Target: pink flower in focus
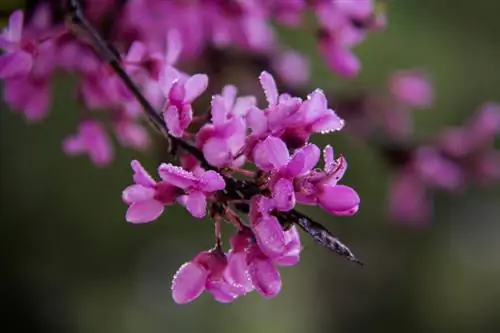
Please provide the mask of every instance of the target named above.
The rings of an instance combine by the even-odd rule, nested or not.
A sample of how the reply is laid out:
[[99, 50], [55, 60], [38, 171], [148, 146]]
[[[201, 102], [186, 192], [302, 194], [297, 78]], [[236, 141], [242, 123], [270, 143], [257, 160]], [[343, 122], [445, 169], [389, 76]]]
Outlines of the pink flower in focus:
[[163, 115], [170, 134], [176, 137], [181, 137], [184, 135], [184, 131], [189, 127], [193, 117], [193, 113], [191, 103], [207, 89], [208, 83], [208, 76], [204, 74], [196, 74], [186, 79], [178, 78], [170, 82], [165, 82], [165, 85], [162, 87], [167, 97], [167, 102], [164, 108], [164, 113]]
[[217, 95], [213, 96], [211, 105], [212, 123], [203, 126], [198, 133], [196, 137], [197, 146], [201, 147], [208, 162], [215, 167], [232, 166], [237, 167], [242, 165], [245, 161], [244, 156], [234, 159], [237, 154], [242, 148], [245, 142], [247, 131], [245, 119], [241, 116], [245, 114], [249, 107], [255, 104], [255, 98], [241, 97], [236, 99], [236, 91], [234, 87], [226, 87], [223, 92], [223, 95]]
[[[298, 148], [302, 147], [313, 133], [326, 133], [339, 130], [343, 128], [344, 122], [333, 110], [328, 108], [326, 97], [322, 91], [318, 89], [308, 95], [307, 100], [303, 101], [299, 98], [290, 96], [286, 94], [279, 95], [276, 84], [273, 77], [268, 72], [262, 72], [259, 78], [269, 106], [265, 110], [261, 110], [255, 107], [250, 108], [247, 115], [247, 122], [252, 131], [252, 134], [247, 141], [251, 142], [257, 138], [257, 140], [264, 138], [268, 135], [279, 137], [286, 143], [289, 148]], [[247, 152], [251, 152], [252, 145], [248, 143]]]
[[225, 188], [225, 182], [221, 175], [212, 170], [206, 171], [199, 175], [196, 175], [179, 167], [169, 164], [161, 164], [158, 171], [162, 179], [168, 183], [183, 190], [184, 194], [178, 197], [178, 202], [185, 207], [195, 218], [202, 218], [206, 215], [207, 198], [211, 197], [215, 192]]
[[241, 295], [245, 293], [240, 286], [226, 281], [224, 277], [224, 272], [228, 263], [226, 255], [216, 248], [209, 251], [205, 251], [198, 254], [193, 260], [182, 265], [176, 273], [172, 282], [172, 295], [175, 302], [179, 304], [185, 304], [190, 302], [197, 298], [205, 291], [211, 293], [214, 299], [222, 303], [227, 303], [231, 302]]
[[129, 205], [126, 215], [126, 220], [131, 223], [140, 224], [150, 222], [158, 218], [164, 212], [164, 206], [173, 204], [178, 195], [178, 191], [176, 187], [164, 181], [156, 182], [142, 166], [137, 160], [132, 160], [131, 165], [134, 172], [133, 177], [135, 184], [127, 187], [122, 193], [122, 200]]
[[66, 154], [73, 156], [84, 154], [88, 154], [91, 160], [96, 166], [103, 167], [107, 166], [112, 161], [114, 154], [111, 143], [104, 129], [98, 122], [91, 120], [87, 120], [80, 123], [77, 134], [67, 137], [63, 142], [63, 149]]
[[347, 186], [338, 184], [347, 169], [347, 162], [342, 156], [334, 160], [334, 154], [332, 146], [326, 146], [323, 152], [325, 165], [323, 171], [314, 171], [300, 177], [295, 181], [296, 185], [296, 197], [298, 202], [309, 205], [313, 204], [317, 204], [331, 214], [339, 216], [350, 216], [355, 214], [359, 210], [360, 199], [355, 190]]

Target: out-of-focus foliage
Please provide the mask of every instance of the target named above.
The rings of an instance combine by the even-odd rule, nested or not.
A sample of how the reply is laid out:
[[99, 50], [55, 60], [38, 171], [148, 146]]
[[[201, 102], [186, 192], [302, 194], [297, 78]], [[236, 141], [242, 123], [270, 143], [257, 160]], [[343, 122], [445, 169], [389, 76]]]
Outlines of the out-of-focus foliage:
[[[206, 296], [187, 306], [174, 305], [170, 295], [170, 279], [177, 268], [200, 249], [210, 247], [212, 240], [211, 224], [190, 218], [180, 207], [171, 208], [157, 223], [136, 227], [124, 222], [125, 205], [120, 201], [120, 192], [130, 181], [129, 159], [138, 158], [153, 168], [162, 153], [146, 155], [120, 150], [112, 167], [97, 170], [86, 158], [67, 158], [60, 149], [60, 140], [74, 128], [76, 103], [69, 90], [71, 82], [60, 80], [55, 89], [56, 96], [52, 113], [44, 123], [30, 127], [3, 105], [0, 113], [1, 249], [5, 265], [1, 283], [4, 327], [17, 327], [12, 332], [27, 328], [33, 332], [176, 332], [288, 332], [499, 332], [500, 328], [498, 309], [500, 305], [499, 217], [499, 188], [475, 189], [459, 197], [438, 196], [435, 205], [436, 216], [427, 229], [418, 230], [388, 222], [385, 212], [386, 191], [389, 173], [382, 160], [368, 145], [360, 144], [338, 134], [327, 138], [337, 151], [346, 154], [350, 164], [345, 182], [358, 189], [363, 204], [357, 217], [346, 219], [333, 218], [316, 210], [307, 211], [347, 242], [367, 265], [361, 269], [343, 261], [306, 240], [302, 263], [294, 269], [283, 271], [284, 290], [276, 300], [268, 301], [252, 294], [231, 305], [221, 305]], [[317, 86], [345, 91], [365, 87], [384, 89], [387, 76], [396, 69], [422, 67], [429, 71], [436, 86], [435, 108], [415, 114], [417, 135], [424, 139], [446, 125], [461, 123], [484, 100], [500, 100], [500, 52], [498, 16], [500, 4], [497, 0], [466, 1], [396, 0], [388, 4], [389, 25], [386, 32], [373, 36], [358, 49], [364, 67], [360, 77], [353, 81], [339, 80], [325, 71], [312, 43], [302, 31], [283, 32], [284, 41], [311, 54], [313, 60], [313, 78]], [[14, 1], [2, 1], [0, 9], [9, 8]]]

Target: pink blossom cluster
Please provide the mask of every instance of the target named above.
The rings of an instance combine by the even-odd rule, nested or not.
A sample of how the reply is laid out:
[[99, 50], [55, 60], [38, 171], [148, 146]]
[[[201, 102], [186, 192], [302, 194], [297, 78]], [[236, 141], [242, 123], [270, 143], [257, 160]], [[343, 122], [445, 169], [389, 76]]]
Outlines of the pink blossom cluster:
[[[125, 219], [132, 223], [146, 223], [157, 219], [164, 210], [165, 206], [177, 203], [185, 207], [191, 215], [202, 219], [208, 211], [214, 220], [224, 219], [236, 226], [237, 232], [231, 239], [231, 249], [225, 254], [220, 246], [201, 253], [180, 268], [174, 278], [172, 288], [174, 300], [179, 303], [190, 302], [206, 290], [218, 301], [229, 302], [255, 289], [265, 297], [275, 297], [281, 289], [281, 281], [277, 266], [290, 266], [298, 263], [301, 249], [299, 235], [295, 226], [284, 229], [279, 219], [279, 214], [293, 210], [297, 203], [308, 205], [318, 205], [330, 214], [341, 216], [349, 216], [355, 214], [359, 208], [360, 198], [352, 188], [338, 184], [347, 168], [346, 160], [341, 156], [335, 159], [332, 147], [328, 146], [323, 150], [324, 165], [321, 169], [317, 167], [322, 151], [308, 140], [313, 133], [326, 133], [342, 129], [343, 121], [327, 105], [327, 101], [322, 91], [314, 90], [305, 100], [285, 94], [279, 94], [273, 77], [264, 71], [259, 78], [269, 104], [264, 108], [257, 107], [255, 97], [247, 96], [237, 97], [235, 86], [226, 86], [221, 94], [212, 97], [211, 120], [198, 131], [193, 140], [211, 166], [217, 167], [219, 171], [206, 170], [192, 159], [184, 158], [180, 167], [162, 163], [157, 170], [161, 181], [155, 181], [136, 160], [132, 162], [134, 183], [124, 190], [123, 199], [129, 206]], [[247, 223], [241, 221], [231, 207], [232, 200], [227, 200], [223, 213], [212, 210], [225, 200], [223, 192], [229, 176], [240, 174], [258, 182], [259, 190], [253, 196], [244, 198], [250, 209]], [[171, 134], [188, 139], [193, 136], [187, 123]], [[167, 105], [175, 105], [177, 112], [184, 112], [183, 98], [169, 98]], [[257, 166], [258, 173], [242, 168], [247, 161]]]
[[[284, 61], [290, 61], [294, 59], [283, 54], [282, 48], [278, 47], [276, 34], [271, 22], [275, 20], [281, 24], [293, 28], [301, 28], [305, 26], [305, 15], [314, 14], [318, 25], [313, 27], [318, 33], [318, 45], [329, 67], [336, 73], [344, 77], [354, 77], [360, 70], [360, 62], [353, 53], [352, 48], [362, 42], [367, 33], [380, 30], [386, 25], [384, 13], [377, 8], [376, 0], [265, 0], [243, 1], [213, 0], [178, 1], [140, 0], [129, 0], [122, 22], [125, 26], [123, 31], [149, 44], [156, 44], [162, 37], [161, 32], [174, 29], [179, 31], [185, 44], [185, 54], [189, 57], [199, 55], [206, 43], [220, 46], [235, 45], [244, 49], [266, 53], [279, 58], [283, 57]], [[157, 13], [169, 13], [169, 19], [167, 19]]]
[[[179, 269], [172, 283], [173, 298], [178, 303], [189, 303], [206, 290], [219, 302], [229, 302], [253, 290], [269, 298], [276, 296], [282, 287], [278, 267], [296, 265], [299, 261], [301, 243], [294, 219], [302, 219], [301, 227], [334, 251], [359, 263], [348, 249], [320, 225], [297, 215], [295, 204], [317, 205], [332, 215], [347, 216], [356, 214], [361, 199], [353, 188], [338, 184], [347, 168], [344, 156], [335, 157], [331, 145], [323, 149], [323, 167], [318, 167], [322, 150], [309, 140], [313, 134], [340, 131], [345, 123], [328, 105], [325, 94], [318, 88], [303, 98], [279, 92], [274, 77], [264, 70], [259, 79], [268, 103], [260, 108], [255, 96], [238, 96], [236, 86], [229, 85], [212, 97], [209, 114], [195, 116], [193, 104], [208, 88], [210, 78], [205, 74], [189, 74], [177, 68], [178, 59], [199, 56], [207, 44], [222, 47], [234, 45], [249, 51], [269, 54], [276, 72], [291, 84], [306, 81], [307, 66], [297, 53], [283, 51], [276, 45], [271, 18], [297, 26], [306, 8], [313, 9], [319, 18], [334, 10], [345, 26], [326, 27], [321, 21], [322, 29], [330, 33], [331, 52], [353, 46], [369, 28], [354, 27], [353, 20], [371, 20], [372, 12], [369, 6], [359, 13], [341, 1], [187, 1], [129, 0], [114, 18], [116, 23], [109, 33], [112, 43], [98, 44], [104, 37], [95, 37], [92, 24], [98, 24], [113, 2], [87, 2], [86, 13], [93, 23], [86, 23], [78, 1], [68, 1], [74, 24], [69, 27], [53, 19], [50, 5], [39, 5], [27, 21], [21, 10], [13, 12], [0, 36], [0, 77], [4, 85], [4, 98], [11, 108], [22, 112], [30, 122], [45, 118], [50, 105], [50, 88], [53, 77], [58, 74], [75, 74], [78, 78], [76, 95], [84, 111], [76, 133], [65, 138], [61, 146], [68, 155], [87, 155], [96, 166], [106, 166], [113, 160], [114, 151], [107, 130], [97, 117], [103, 110], [120, 145], [140, 150], [148, 148], [150, 138], [142, 122], [145, 114], [163, 131], [169, 142], [183, 145], [184, 150], [176, 153], [181, 166], [163, 162], [158, 168], [159, 180], [155, 180], [136, 160], [132, 161], [133, 183], [122, 192], [122, 199], [128, 206], [125, 219], [132, 224], [148, 223], [160, 217], [167, 205], [180, 204], [195, 218], [203, 218], [208, 214], [215, 223], [216, 244], [213, 249], [202, 252]], [[223, 252], [220, 224], [225, 221], [235, 226], [236, 232], [231, 238], [229, 251]], [[288, 75], [287, 66], [293, 66], [298, 74]]]
[[[128, 0], [119, 10], [113, 7], [114, 1], [86, 1], [85, 11], [96, 25], [109, 18], [107, 13], [114, 13], [111, 40], [120, 47], [120, 59], [127, 72], [151, 104], [159, 109], [168, 104], [165, 112], [170, 133], [179, 137], [192, 119], [191, 101], [206, 88], [207, 77], [202, 75], [190, 76], [175, 67], [180, 56], [184, 60], [199, 57], [207, 46], [225, 47], [236, 46], [250, 52], [268, 55], [275, 70], [283, 80], [293, 85], [306, 82], [308, 78], [308, 67], [306, 59], [296, 52], [279, 46], [271, 21], [275, 19], [288, 26], [299, 27], [307, 10], [314, 11], [323, 32], [330, 36], [327, 42], [323, 41], [319, 44], [327, 46], [326, 57], [333, 60], [340, 74], [346, 74], [342, 68], [355, 57], [346, 50], [361, 41], [366, 33], [383, 20], [381, 14], [376, 14], [371, 0], [361, 0], [350, 3], [343, 1], [280, 1], [222, 1], [218, 0], [202, 1]], [[57, 74], [76, 74], [79, 79], [76, 95], [82, 104], [81, 122], [76, 132], [65, 139], [62, 146], [68, 155], [87, 154], [96, 166], [106, 166], [113, 160], [114, 150], [107, 128], [111, 129], [116, 139], [122, 146], [138, 150], [146, 150], [150, 144], [150, 137], [142, 123], [142, 108], [112, 70], [99, 57], [85, 38], [75, 38], [66, 27], [52, 17], [53, 8], [47, 3], [38, 6], [27, 21], [20, 9], [12, 14], [0, 38], [0, 78], [4, 83], [4, 100], [14, 110], [21, 111], [29, 122], [41, 121], [50, 110], [52, 78]], [[332, 13], [339, 21], [334, 27], [328, 25], [332, 20], [326, 19]], [[104, 110], [109, 126], [103, 124], [100, 115]], [[214, 148], [212, 139], [206, 149]], [[366, 23], [361, 26], [353, 21]]]
[[431, 143], [421, 145], [411, 151], [405, 163], [399, 167], [393, 176], [393, 180], [389, 190], [389, 212], [396, 220], [411, 222], [422, 226], [429, 220], [432, 209], [431, 190], [439, 189], [454, 193], [463, 191], [468, 183], [486, 185], [500, 180], [500, 151], [494, 148], [494, 141], [500, 133], [500, 104], [488, 103], [479, 108], [471, 120], [463, 126], [444, 129]]

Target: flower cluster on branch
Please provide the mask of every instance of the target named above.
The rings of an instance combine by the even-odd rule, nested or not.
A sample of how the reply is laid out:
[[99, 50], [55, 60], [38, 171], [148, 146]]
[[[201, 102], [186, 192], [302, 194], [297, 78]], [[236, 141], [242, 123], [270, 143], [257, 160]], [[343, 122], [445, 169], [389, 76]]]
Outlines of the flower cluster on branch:
[[[221, 0], [193, 1], [162, 0], [66, 0], [41, 3], [27, 13], [20, 10], [13, 12], [0, 36], [0, 74], [5, 102], [31, 122], [42, 120], [50, 108], [52, 78], [60, 74], [73, 74], [78, 78], [76, 96], [82, 107], [82, 119], [76, 131], [62, 141], [62, 150], [69, 155], [87, 155], [96, 166], [105, 167], [113, 161], [112, 132], [121, 146], [146, 151], [152, 139], [143, 122], [147, 119], [168, 143], [169, 162], [161, 163], [154, 178], [137, 160], [132, 161], [133, 183], [123, 190], [122, 199], [128, 207], [124, 219], [133, 224], [149, 223], [159, 218], [168, 205], [180, 204], [195, 218], [210, 217], [215, 229], [215, 246], [201, 252], [179, 269], [172, 282], [173, 300], [178, 303], [188, 303], [207, 290], [217, 301], [227, 303], [254, 290], [268, 298], [276, 296], [282, 288], [278, 267], [298, 264], [302, 248], [298, 228], [302, 229], [318, 243], [355, 263], [361, 263], [349, 249], [320, 224], [296, 210], [297, 204], [318, 206], [329, 214], [341, 217], [354, 215], [360, 207], [360, 198], [353, 188], [340, 183], [347, 168], [347, 161], [341, 154], [335, 155], [333, 146], [319, 147], [310, 141], [313, 135], [337, 132], [343, 130], [369, 142], [395, 168], [390, 190], [389, 210], [394, 218], [420, 222], [428, 218], [428, 190], [435, 189], [458, 190], [470, 179], [486, 182], [500, 177], [500, 160], [491, 143], [500, 130], [500, 106], [489, 103], [469, 125], [445, 131], [437, 140], [417, 145], [412, 143], [412, 110], [430, 107], [434, 99], [432, 87], [425, 72], [420, 70], [396, 72], [389, 79], [387, 92], [374, 94], [364, 92], [353, 97], [338, 96], [320, 89], [303, 90], [300, 86], [308, 81], [308, 65], [305, 57], [279, 43], [272, 22], [312, 32], [326, 65], [336, 75], [346, 78], [356, 77], [362, 66], [352, 50], [369, 34], [385, 27], [385, 17], [376, 0], [268, 0], [244, 1]], [[220, 93], [212, 95], [207, 113], [195, 112], [195, 105], [210, 87], [213, 76], [181, 70], [180, 62], [205, 57], [216, 72], [233, 61], [253, 70], [268, 103], [261, 107], [254, 95], [239, 96], [237, 86], [225, 85]], [[229, 249], [223, 249], [221, 227], [224, 221], [234, 226], [235, 232], [229, 238]], [[96, 116], [103, 113], [112, 126], [110, 132]], [[386, 141], [372, 140], [382, 133]], [[314, 25], [304, 18], [315, 17]], [[66, 23], [59, 18], [63, 12]]]

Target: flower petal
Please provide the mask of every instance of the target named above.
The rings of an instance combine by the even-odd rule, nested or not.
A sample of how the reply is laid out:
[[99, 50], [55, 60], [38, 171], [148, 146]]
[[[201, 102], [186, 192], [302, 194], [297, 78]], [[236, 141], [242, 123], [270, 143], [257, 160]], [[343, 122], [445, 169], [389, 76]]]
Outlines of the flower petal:
[[216, 125], [220, 125], [226, 122], [227, 121], [227, 117], [228, 109], [225, 104], [225, 101], [222, 96], [218, 95], [216, 95], [212, 98], [211, 105], [211, 116], [212, 123]]
[[200, 178], [200, 183], [199, 187], [202, 191], [207, 192], [213, 192], [218, 191], [224, 189], [226, 184], [225, 183], [224, 179], [220, 174], [215, 171], [211, 170], [210, 170], [203, 173]]
[[266, 132], [268, 124], [266, 116], [263, 111], [258, 108], [255, 106], [250, 106], [246, 116], [247, 124], [254, 134], [262, 134]]
[[33, 57], [29, 53], [21, 51], [15, 51], [17, 52], [8, 53], [0, 56], [0, 79], [4, 79], [20, 77], [25, 77], [31, 70], [33, 66]]
[[154, 198], [156, 192], [155, 189], [149, 187], [145, 187], [141, 185], [137, 184], [133, 185], [131, 185], [126, 188], [125, 189], [122, 193], [122, 198], [125, 202], [130, 203], [132, 203], [146, 200]]
[[182, 42], [180, 33], [177, 30], [173, 29], [168, 32], [167, 37], [167, 49], [165, 57], [166, 62], [169, 66], [173, 64], [177, 61], [182, 50]]
[[300, 260], [300, 253], [302, 249], [300, 240], [300, 236], [297, 229], [294, 224], [289, 230], [285, 232], [286, 247], [283, 255], [273, 260], [273, 263], [282, 266], [292, 266], [297, 264]]
[[197, 182], [197, 177], [192, 173], [183, 169], [183, 168], [169, 164], [162, 163], [158, 168], [158, 172], [160, 176], [164, 181], [182, 189], [185, 189], [189, 187], [194, 186]]
[[270, 216], [264, 216], [257, 220], [255, 225], [252, 226], [258, 245], [262, 252], [271, 258], [280, 256], [284, 252], [286, 244], [285, 243], [285, 237], [284, 232], [277, 218], [269, 215]]
[[146, 187], [153, 187], [157, 184], [156, 183], [150, 175], [137, 160], [133, 160], [132, 162], [131, 160], [131, 166], [134, 172], [133, 179], [135, 183]]
[[9, 19], [7, 31], [7, 38], [12, 42], [19, 42], [21, 39], [22, 35], [24, 18], [24, 14], [22, 10], [15, 10], [9, 17]]
[[259, 80], [263, 89], [264, 93], [269, 104], [269, 106], [273, 106], [277, 104], [278, 102], [278, 92], [277, 87], [275, 81], [273, 77], [269, 72], [263, 71], [259, 77]]
[[215, 137], [210, 139], [205, 142], [202, 149], [205, 157], [209, 164], [213, 166], [220, 167], [226, 166], [231, 163], [232, 157], [228, 143], [226, 139], [220, 138]]
[[171, 289], [172, 291], [172, 296], [175, 302], [179, 304], [185, 304], [191, 302], [202, 294], [205, 289], [205, 285], [209, 272], [202, 266], [196, 263], [188, 262], [181, 266], [174, 276]]
[[263, 141], [258, 144], [255, 148], [254, 153], [254, 157], [255, 163], [261, 170], [266, 171], [271, 171], [274, 167], [274, 169], [278, 169], [285, 165], [289, 159], [289, 155], [288, 150], [285, 143], [281, 139], [271, 136], [269, 136]]
[[166, 124], [168, 130], [171, 135], [175, 137], [182, 137], [184, 133], [184, 131], [181, 126], [180, 119], [180, 111], [176, 106], [170, 105], [166, 108], [166, 109], [163, 114], [164, 120]]
[[147, 200], [133, 203], [128, 209], [125, 217], [128, 222], [136, 224], [140, 224], [150, 222], [156, 219], [163, 213], [164, 209], [164, 205], [160, 202], [151, 198], [150, 200]]
[[272, 190], [273, 196], [274, 201], [278, 210], [283, 211], [288, 211], [292, 209], [295, 205], [295, 198], [293, 185], [291, 181], [287, 179], [282, 178], [277, 181]]
[[181, 196], [178, 200], [181, 204], [187, 209], [192, 216], [198, 218], [202, 218], [206, 215], [206, 211], [207, 201], [205, 196], [202, 192], [196, 191], [186, 195]]
[[276, 296], [280, 292], [282, 284], [280, 275], [278, 270], [267, 260], [256, 259], [251, 262], [249, 266], [249, 270], [252, 281], [252, 283], [257, 291], [263, 296], [267, 298], [272, 298]]
[[228, 259], [228, 263], [223, 273], [224, 279], [231, 285], [244, 293], [248, 293], [254, 289], [251, 280], [248, 269], [247, 258], [247, 254], [244, 252], [235, 252], [229, 254]]
[[184, 100], [185, 103], [191, 103], [198, 97], [207, 89], [208, 85], [208, 76], [204, 74], [195, 74], [187, 79], [184, 85], [185, 89], [185, 93]]
[[338, 185], [332, 186], [328, 185], [324, 185], [321, 192], [318, 196], [320, 206], [331, 214], [342, 213], [344, 216], [346, 212], [351, 211], [354, 213], [357, 211], [360, 201], [359, 195], [351, 188], [347, 186], [343, 185]]

